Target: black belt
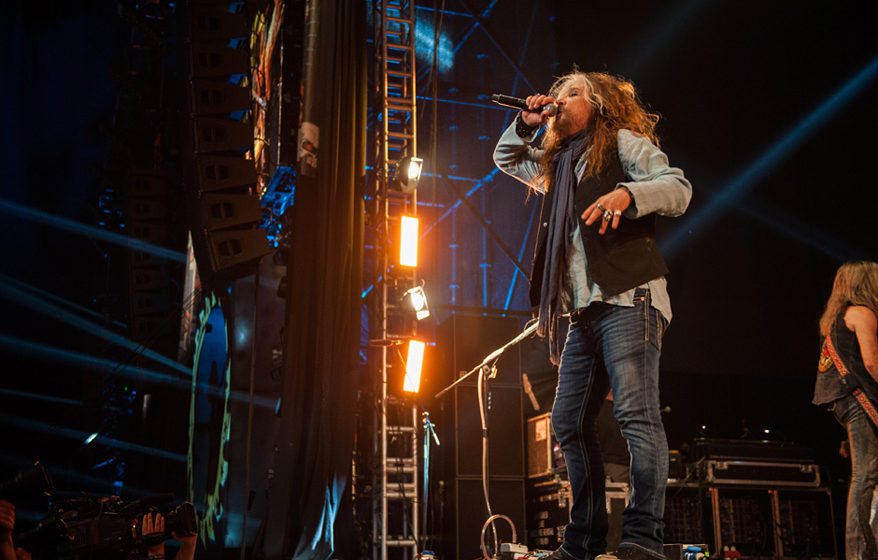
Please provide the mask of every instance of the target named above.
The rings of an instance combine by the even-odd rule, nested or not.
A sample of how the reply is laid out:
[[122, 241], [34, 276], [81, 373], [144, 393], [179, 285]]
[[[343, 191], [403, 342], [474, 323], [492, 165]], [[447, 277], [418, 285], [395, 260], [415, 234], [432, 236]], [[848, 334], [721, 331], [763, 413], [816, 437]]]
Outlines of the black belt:
[[[570, 312], [569, 319], [572, 325], [584, 320], [589, 307], [581, 307]], [[649, 289], [639, 287], [635, 289], [634, 295], [634, 299], [636, 302], [638, 297], [639, 297], [645, 300], [646, 295], [649, 294]], [[595, 302], [598, 303], [606, 303], [604, 302]]]
[[584, 320], [586, 312], [588, 308], [582, 307], [583, 308], [578, 308], [570, 312], [569, 319], [571, 324], [575, 324], [583, 320]]

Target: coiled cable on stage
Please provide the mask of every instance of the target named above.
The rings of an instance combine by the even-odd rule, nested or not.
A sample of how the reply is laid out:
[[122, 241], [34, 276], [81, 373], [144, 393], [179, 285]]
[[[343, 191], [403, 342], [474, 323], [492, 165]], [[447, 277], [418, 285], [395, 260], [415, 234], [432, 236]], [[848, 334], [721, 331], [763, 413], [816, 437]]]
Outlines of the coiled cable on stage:
[[480, 545], [484, 560], [491, 560], [491, 557], [488, 553], [485, 544], [485, 532], [488, 526], [491, 525], [495, 536], [495, 551], [499, 550], [499, 547], [496, 542], [496, 529], [493, 529], [493, 524], [496, 519], [503, 519], [509, 524], [512, 530], [512, 542], [517, 542], [517, 536], [514, 524], [508, 516], [500, 514], [495, 515], [491, 515], [482, 526], [480, 538]]

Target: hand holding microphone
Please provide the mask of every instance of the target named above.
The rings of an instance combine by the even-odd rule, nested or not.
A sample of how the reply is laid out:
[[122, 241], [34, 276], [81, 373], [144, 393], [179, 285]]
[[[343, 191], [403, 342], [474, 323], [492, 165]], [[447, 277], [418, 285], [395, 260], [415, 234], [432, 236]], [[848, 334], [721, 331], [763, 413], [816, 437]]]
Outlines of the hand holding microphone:
[[539, 94], [529, 96], [525, 99], [499, 94], [492, 94], [492, 101], [496, 103], [507, 107], [518, 108], [522, 110], [521, 117], [525, 124], [533, 127], [540, 126], [557, 113], [558, 108], [551, 96]]

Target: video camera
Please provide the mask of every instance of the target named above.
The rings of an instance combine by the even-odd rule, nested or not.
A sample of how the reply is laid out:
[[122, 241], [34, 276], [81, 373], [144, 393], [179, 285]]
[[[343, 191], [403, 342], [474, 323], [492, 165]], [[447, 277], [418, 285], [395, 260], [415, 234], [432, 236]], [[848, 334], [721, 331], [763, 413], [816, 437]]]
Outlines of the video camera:
[[[193, 504], [186, 502], [172, 509], [169, 504], [174, 499], [170, 493], [127, 502], [116, 496], [99, 498], [89, 497], [74, 498], [52, 508], [52, 512], [34, 528], [19, 537], [18, 542], [31, 553], [34, 559], [118, 558], [122, 554], [127, 555], [140, 546], [148, 547], [172, 538], [172, 532], [179, 536], [189, 536], [197, 534], [197, 522]], [[161, 513], [165, 519], [164, 533], [142, 534], [142, 517], [148, 513]]]
[[35, 463], [33, 467], [20, 471], [11, 479], [0, 484], [0, 498], [19, 507], [23, 505], [32, 503], [35, 498], [46, 496], [53, 487], [48, 471], [40, 463]]

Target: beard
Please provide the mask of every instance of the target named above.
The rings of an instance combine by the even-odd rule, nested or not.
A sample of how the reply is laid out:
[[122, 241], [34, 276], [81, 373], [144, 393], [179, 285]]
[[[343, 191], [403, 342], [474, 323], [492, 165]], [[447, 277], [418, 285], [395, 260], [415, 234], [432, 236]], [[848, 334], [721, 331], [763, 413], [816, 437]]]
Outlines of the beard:
[[583, 126], [578, 126], [571, 120], [569, 115], [563, 115], [559, 115], [555, 117], [551, 125], [551, 128], [556, 137], [563, 139], [576, 133], [585, 128], [586, 128], [587, 124]]
[[571, 134], [570, 130], [571, 126], [568, 120], [559, 119], [559, 117], [555, 117], [555, 119], [552, 124], [552, 130], [557, 138], [565, 138]]

